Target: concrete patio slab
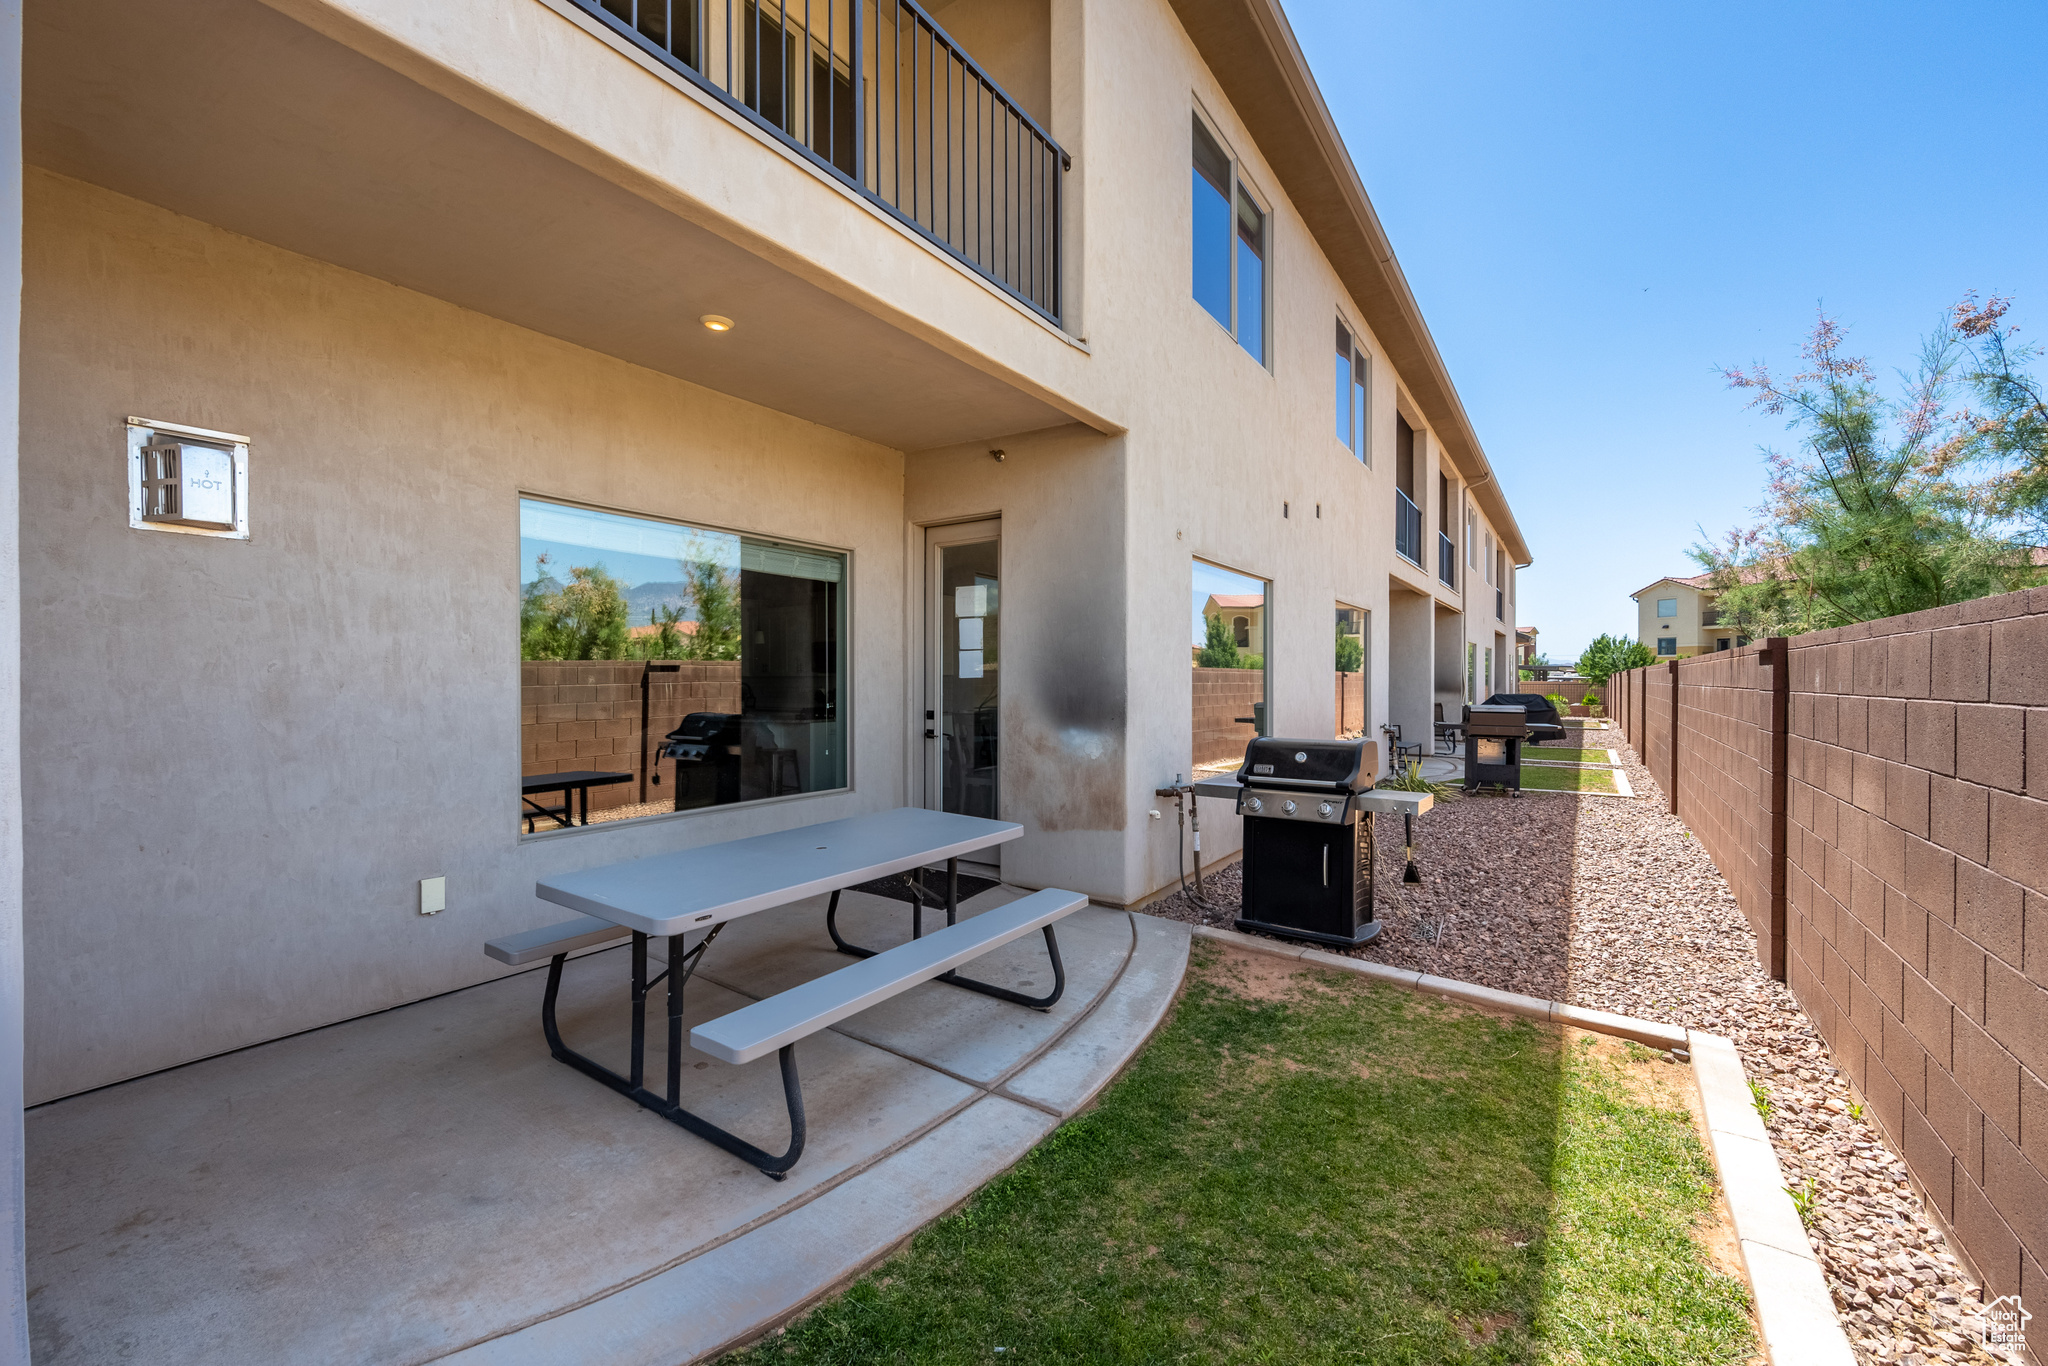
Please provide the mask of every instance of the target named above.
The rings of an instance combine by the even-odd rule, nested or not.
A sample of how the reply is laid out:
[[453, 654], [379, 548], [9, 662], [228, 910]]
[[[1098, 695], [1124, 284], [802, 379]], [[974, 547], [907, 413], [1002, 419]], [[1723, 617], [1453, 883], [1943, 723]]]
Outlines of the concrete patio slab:
[[826, 1290], [842, 1283], [1021, 1158], [1059, 1122], [1041, 1111], [996, 1097], [985, 1097], [945, 1124], [864, 1174], [746, 1235], [599, 1301], [442, 1359], [449, 1366], [555, 1366], [568, 1362], [629, 1366], [666, 1366], [700, 1360], [770, 1329]]
[[[1129, 914], [1088, 908], [1060, 928], [1070, 992], [1051, 1014], [1029, 1011], [933, 982], [896, 1001], [897, 1015], [816, 1035], [798, 1048], [811, 1136], [791, 1179], [779, 1184], [548, 1057], [537, 1019], [545, 972], [531, 972], [40, 1107], [28, 1116], [31, 1301], [37, 1362], [425, 1363], [476, 1350], [492, 1360], [679, 1361], [678, 1343], [718, 1344], [807, 1300], [1006, 1168], [1126, 1060], [1149, 1037], [1177, 988], [1186, 950], [1135, 932]], [[715, 943], [688, 994], [688, 1024], [736, 1009], [757, 992], [844, 966], [824, 935], [821, 903], [753, 916]], [[788, 1136], [774, 1060], [734, 1067], [689, 1054], [684, 1104], [775, 1151]], [[570, 961], [559, 1016], [570, 1043], [622, 1069], [628, 1048], [624, 948]], [[1049, 980], [1036, 936], [976, 974], [1011, 985]], [[1061, 1062], [1076, 1049], [1067, 1084], [1015, 1100], [990, 1096], [1029, 1068]], [[908, 910], [872, 900], [843, 920], [880, 943]], [[650, 1021], [649, 1075], [662, 1071], [658, 1016]], [[758, 1281], [730, 1305], [712, 1306], [737, 1277]], [[545, 1346], [568, 1330], [580, 1345], [566, 1355]], [[1128, 971], [1136, 942], [1149, 946], [1143, 970]]]
[[1002, 1093], [1065, 1116], [1082, 1108], [1112, 1079], [1162, 1021], [1175, 998], [1186, 968], [1193, 933], [1188, 925], [1143, 914], [1130, 915], [1133, 939], [1131, 956], [1122, 979], [1098, 1008], [1055, 1048], [1003, 1084]]

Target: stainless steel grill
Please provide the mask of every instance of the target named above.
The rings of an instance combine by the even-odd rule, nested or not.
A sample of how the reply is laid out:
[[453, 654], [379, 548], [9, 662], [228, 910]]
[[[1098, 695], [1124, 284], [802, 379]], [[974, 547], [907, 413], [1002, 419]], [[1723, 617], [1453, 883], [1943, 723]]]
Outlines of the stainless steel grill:
[[1378, 745], [1367, 740], [1311, 740], [1262, 737], [1251, 742], [1239, 773], [1238, 812], [1244, 818], [1243, 893], [1237, 928], [1317, 943], [1350, 947], [1369, 942], [1380, 932], [1373, 905], [1374, 805], [1369, 796], [1378, 768]]

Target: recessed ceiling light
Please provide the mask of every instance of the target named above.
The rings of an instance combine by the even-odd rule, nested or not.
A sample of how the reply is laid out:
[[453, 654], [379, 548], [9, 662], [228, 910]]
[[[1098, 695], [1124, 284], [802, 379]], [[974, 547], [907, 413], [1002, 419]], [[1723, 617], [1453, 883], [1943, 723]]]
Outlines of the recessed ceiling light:
[[700, 319], [702, 326], [714, 332], [726, 332], [732, 330], [735, 326], [734, 321], [727, 317], [715, 314], [705, 314]]

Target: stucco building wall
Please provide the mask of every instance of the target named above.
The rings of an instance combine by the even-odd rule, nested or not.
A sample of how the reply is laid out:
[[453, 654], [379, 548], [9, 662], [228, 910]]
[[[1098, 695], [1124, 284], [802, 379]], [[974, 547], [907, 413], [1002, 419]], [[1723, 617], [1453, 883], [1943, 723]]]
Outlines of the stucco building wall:
[[[25, 739], [29, 1101], [34, 1102], [491, 977], [482, 940], [547, 922], [533, 884], [547, 873], [904, 802], [903, 460], [900, 454], [45, 172], [28, 177], [24, 318], [23, 559]], [[509, 815], [520, 770], [518, 498], [522, 491], [848, 549], [853, 790], [522, 841]], [[127, 527], [122, 421], [130, 413], [251, 435], [251, 540], [240, 542], [142, 532]], [[418, 915], [416, 881], [446, 875], [449, 910]]]

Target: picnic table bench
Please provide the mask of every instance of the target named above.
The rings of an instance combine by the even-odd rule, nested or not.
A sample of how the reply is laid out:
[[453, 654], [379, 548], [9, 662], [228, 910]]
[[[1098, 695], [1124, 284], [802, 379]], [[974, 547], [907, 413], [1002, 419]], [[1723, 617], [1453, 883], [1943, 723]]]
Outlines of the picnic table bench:
[[[800, 1039], [933, 979], [1043, 1010], [1058, 1001], [1066, 983], [1053, 925], [1088, 904], [1085, 895], [1046, 889], [964, 921], [957, 920], [958, 858], [1021, 836], [1021, 825], [905, 807], [583, 870], [540, 881], [538, 896], [581, 912], [574, 920], [493, 940], [485, 945], [488, 956], [514, 966], [550, 959], [542, 1010], [542, 1028], [552, 1056], [780, 1180], [797, 1163], [806, 1141], [803, 1106], [794, 1050]], [[778, 1053], [790, 1123], [790, 1147], [777, 1156], [703, 1119], [681, 1106], [683, 990], [719, 931], [731, 920], [830, 891], [826, 926], [836, 948], [861, 961], [691, 1029], [692, 1047], [735, 1065]], [[623, 1076], [567, 1046], [556, 1022], [556, 1004], [566, 955], [631, 935], [631, 1031], [629, 1074]], [[835, 926], [840, 891], [941, 861], [947, 866], [947, 928], [923, 934], [921, 900], [915, 904], [911, 941], [880, 952], [846, 943]], [[963, 964], [1035, 931], [1042, 932], [1055, 976], [1052, 992], [1033, 999], [957, 973]], [[646, 996], [666, 978], [668, 985], [666, 1095], [645, 1086]], [[650, 981], [646, 941], [657, 935], [668, 939], [668, 967]]]

